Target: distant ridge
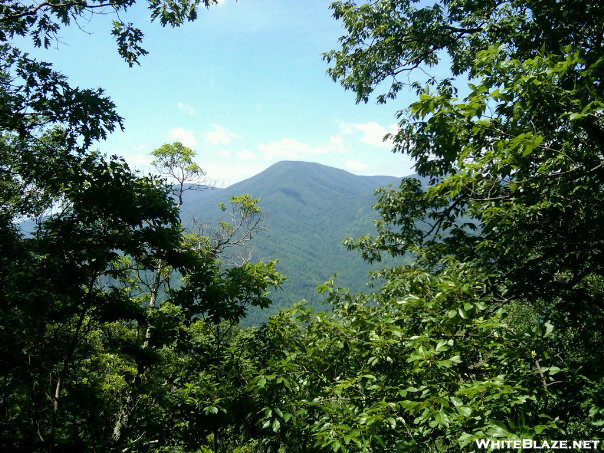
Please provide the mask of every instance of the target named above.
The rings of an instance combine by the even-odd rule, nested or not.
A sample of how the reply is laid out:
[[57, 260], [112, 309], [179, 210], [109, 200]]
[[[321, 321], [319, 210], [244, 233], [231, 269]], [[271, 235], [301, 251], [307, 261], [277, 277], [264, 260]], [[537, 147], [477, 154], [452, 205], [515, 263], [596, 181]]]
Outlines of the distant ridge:
[[273, 305], [269, 310], [250, 313], [246, 323], [256, 324], [266, 319], [271, 313], [305, 298], [316, 307], [321, 302], [314, 289], [337, 272], [336, 283], [355, 291], [363, 288], [367, 280], [367, 272], [373, 268], [363, 261], [358, 253], [346, 251], [341, 242], [347, 237], [374, 232], [373, 220], [378, 217], [372, 206], [375, 201], [374, 191], [378, 186], [399, 185], [402, 178], [386, 176], [358, 176], [343, 170], [316, 163], [296, 161], [281, 161], [252, 177], [223, 189], [187, 192], [180, 216], [186, 225], [193, 218], [211, 224], [218, 220], [217, 204], [221, 202], [228, 203], [231, 196], [247, 193], [259, 199], [266, 219], [266, 230], [257, 234], [253, 241], [254, 251], [253, 260], [280, 259], [278, 270], [288, 278], [281, 291], [272, 293]]

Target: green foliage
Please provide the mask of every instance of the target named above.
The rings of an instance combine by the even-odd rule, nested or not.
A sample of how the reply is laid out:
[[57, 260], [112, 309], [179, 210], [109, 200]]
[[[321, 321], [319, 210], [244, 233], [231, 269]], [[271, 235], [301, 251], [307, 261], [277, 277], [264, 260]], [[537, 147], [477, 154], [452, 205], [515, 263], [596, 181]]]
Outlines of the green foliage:
[[[204, 399], [204, 415], [216, 415], [226, 403], [226, 388], [243, 388], [236, 382], [240, 336], [235, 327], [249, 306], [268, 306], [268, 288], [279, 285], [282, 277], [274, 271], [274, 262], [223, 266], [219, 247], [207, 236], [183, 232], [178, 211], [186, 185], [203, 175], [191, 150], [178, 143], [163, 146], [154, 153], [157, 169], [179, 182], [176, 193], [158, 178], [133, 173], [122, 160], [90, 151], [90, 144], [122, 125], [112, 103], [101, 91], [74, 89], [48, 63], [36, 62], [10, 44], [15, 37], [32, 37], [34, 46], [49, 46], [62, 26], [93, 10], [111, 7], [116, 13], [134, 5], [130, 1], [108, 5], [100, 3], [42, 3], [37, 5], [3, 2], [0, 8], [0, 188], [0, 331], [4, 339], [0, 348], [0, 449], [8, 451], [173, 451], [205, 448], [210, 437], [218, 440], [223, 431], [217, 422], [212, 430], [199, 429], [179, 398], [209, 375], [213, 382], [185, 401], [196, 411], [198, 397]], [[195, 18], [198, 2], [151, 3], [152, 18], [173, 26]], [[143, 34], [131, 24], [117, 22], [114, 31], [120, 53], [132, 66], [145, 51], [139, 45]], [[261, 214], [256, 200], [246, 195], [232, 201], [247, 222]], [[234, 379], [217, 386], [223, 374]], [[33, 228], [22, 231], [23, 221], [32, 222]], [[234, 235], [239, 229], [222, 226]], [[179, 429], [171, 430], [173, 420]]]
[[321, 288], [333, 310], [322, 314], [300, 306], [275, 316], [258, 332], [259, 358], [247, 388], [256, 404], [244, 429], [248, 440], [267, 451], [471, 451], [477, 438], [597, 438], [602, 436], [602, 285], [602, 90], [601, 24], [585, 14], [602, 15], [598, 2], [582, 2], [582, 12], [561, 8], [557, 2], [478, 3], [461, 1], [424, 6], [404, 1], [378, 1], [358, 6], [351, 2], [336, 2], [333, 7], [346, 29], [341, 49], [327, 54], [333, 76], [364, 100], [389, 77], [394, 81], [378, 101], [392, 100], [403, 85], [396, 80], [399, 74], [435, 64], [446, 50], [451, 60], [451, 74], [465, 74], [472, 80], [467, 95], [461, 99], [449, 79], [431, 79], [426, 87], [416, 86], [420, 98], [400, 114], [400, 131], [393, 137], [396, 150], [410, 154], [423, 181], [408, 179], [397, 189], [378, 190], [378, 234], [347, 241], [348, 247], [360, 250], [368, 261], [379, 261], [386, 255], [413, 257], [412, 263], [386, 267], [374, 275], [385, 282], [374, 294], [352, 294], [329, 283]]
[[[462, 99], [450, 80], [432, 78], [425, 87], [415, 84], [419, 97], [400, 117], [394, 148], [413, 157], [420, 180], [406, 179], [398, 189], [379, 189], [377, 233], [346, 242], [371, 262], [393, 255], [400, 261], [373, 274], [380, 287], [371, 293], [356, 294], [328, 282], [319, 289], [332, 309], [324, 313], [299, 305], [279, 313], [258, 329], [239, 329], [238, 324], [251, 307], [267, 307], [269, 289], [282, 285], [275, 262], [234, 261], [226, 249], [245, 248], [261, 221], [258, 200], [247, 194], [231, 198], [231, 212], [212, 232], [182, 230], [178, 214], [187, 180], [202, 175], [191, 150], [177, 143], [155, 150], [156, 165], [179, 182], [176, 191], [155, 178], [133, 174], [124, 162], [89, 151], [89, 144], [121, 124], [110, 101], [100, 93], [70, 89], [62, 76], [3, 43], [0, 76], [0, 302], [0, 409], [0, 449], [11, 451], [342, 451], [471, 451], [477, 438], [593, 439], [602, 437], [604, 418], [602, 231], [603, 186], [602, 5], [589, 0], [567, 7], [555, 1], [490, 3], [461, 0], [424, 6], [407, 0], [378, 0], [368, 4], [334, 2], [334, 12], [347, 29], [340, 49], [327, 54], [333, 76], [364, 100], [389, 77], [394, 81], [378, 101], [393, 99], [402, 86], [395, 77], [419, 67], [427, 69], [448, 52], [453, 75], [466, 75], [472, 83]], [[41, 4], [37, 6], [5, 3], [0, 11], [0, 41], [30, 34], [36, 45], [47, 45], [61, 26], [98, 4]], [[152, 17], [172, 26], [195, 17], [195, 3], [151, 3]], [[131, 65], [143, 52], [136, 28], [117, 23], [118, 49]], [[281, 194], [304, 204], [304, 194], [288, 186]], [[18, 222], [35, 219], [35, 229], [26, 235]]]
[[[415, 450], [456, 451], [476, 437], [491, 437], [497, 427], [506, 427], [501, 436], [532, 437], [536, 433], [523, 421], [531, 417], [540, 418], [540, 407], [536, 402], [546, 392], [532, 363], [547, 345], [544, 335], [545, 329], [537, 329], [529, 335], [510, 324], [503, 308], [489, 316], [487, 307], [490, 300], [483, 292], [491, 277], [468, 265], [449, 260], [441, 263], [443, 269], [438, 276], [417, 266], [393, 268], [388, 281], [368, 306], [366, 297], [352, 296], [328, 286], [329, 300], [334, 308], [332, 313], [317, 316], [311, 312], [301, 316], [300, 320], [309, 324], [305, 329], [305, 351], [312, 359], [295, 358], [308, 373], [321, 371], [323, 382], [303, 401], [318, 412], [310, 421], [316, 445], [333, 451]], [[544, 418], [537, 429], [540, 433], [549, 428], [555, 433], [556, 424]], [[522, 433], [513, 430], [519, 425], [522, 419]]]
[[[1, 296], [3, 303], [0, 322], [4, 340], [0, 356], [3, 372], [0, 378], [3, 418], [0, 426], [3, 449], [43, 450], [66, 449], [123, 449], [148, 450], [155, 445], [198, 449], [207, 443], [207, 436], [223, 436], [220, 420], [213, 430], [205, 431], [195, 424], [174, 434], [168, 427], [167, 419], [189, 424], [189, 414], [181, 414], [174, 400], [206, 375], [202, 390], [187, 398], [188, 404], [202, 397], [206, 416], [216, 415], [213, 408], [226, 398], [226, 389], [238, 390], [246, 385], [224, 381], [222, 375], [236, 377], [240, 348], [236, 326], [251, 306], [268, 307], [268, 290], [283, 281], [272, 262], [223, 266], [218, 243], [198, 233], [185, 233], [179, 225], [177, 204], [169, 186], [161, 185], [157, 179], [132, 174], [124, 162], [114, 159], [108, 161], [96, 153], [73, 155], [65, 144], [63, 131], [56, 130], [40, 139], [40, 147], [31, 147], [19, 139], [2, 140], [4, 182], [2, 186], [3, 206]], [[246, 195], [234, 198], [232, 206], [239, 207], [245, 219], [260, 213], [257, 201]], [[21, 217], [44, 214], [32, 233], [24, 236], [13, 223]], [[231, 237], [241, 238], [236, 228], [227, 228]], [[206, 355], [201, 362], [190, 354]], [[48, 162], [56, 163], [49, 173]]]
[[[120, 261], [125, 255], [144, 262], [151, 256], [168, 260], [174, 259], [171, 251], [180, 236], [176, 212], [164, 189], [154, 179], [137, 177], [119, 160], [106, 161], [95, 153], [75, 157], [64, 144], [64, 134], [56, 131], [41, 138], [39, 148], [30, 148], [22, 141], [4, 141], [3, 146], [12, 160], [3, 161], [3, 170], [12, 175], [7, 188], [14, 196], [3, 197], [3, 211], [9, 214], [8, 222], [43, 209], [51, 209], [30, 236], [23, 236], [9, 223], [3, 225], [2, 245], [3, 257], [1, 298], [3, 303], [1, 323], [5, 341], [1, 357], [3, 373], [1, 379], [4, 418], [1, 426], [3, 449], [21, 449], [52, 448], [56, 445], [101, 445], [106, 438], [97, 431], [103, 427], [98, 420], [99, 407], [115, 405], [112, 395], [122, 386], [129, 365], [111, 342], [104, 341], [104, 337], [115, 323], [129, 323], [143, 320], [144, 312], [128, 292], [111, 282], [120, 272]], [[49, 173], [48, 163], [37, 159], [40, 152], [56, 164], [53, 173]]]
[[[370, 309], [389, 308], [374, 319], [384, 329], [399, 303], [405, 315], [399, 341], [411, 349], [366, 359], [368, 366], [406, 356], [393, 379], [406, 398], [389, 410], [413, 425], [405, 442], [434, 445], [435, 449], [459, 449], [477, 437], [600, 437], [601, 429], [596, 421], [603, 381], [600, 328], [602, 317], [602, 130], [602, 24], [584, 13], [603, 14], [598, 2], [582, 2], [582, 12], [562, 8], [555, 2], [506, 2], [502, 3], [445, 2], [427, 6], [404, 1], [380, 1], [358, 6], [351, 2], [337, 2], [332, 6], [348, 32], [341, 40], [342, 48], [327, 54], [331, 75], [363, 101], [389, 77], [392, 82], [387, 92], [378, 96], [378, 101], [392, 100], [403, 85], [396, 80], [400, 74], [436, 64], [447, 51], [453, 75], [464, 74], [470, 78], [469, 93], [461, 100], [450, 79], [430, 79], [426, 88], [415, 84], [419, 99], [400, 113], [400, 131], [393, 137], [396, 151], [408, 153], [415, 161], [418, 175], [431, 181], [426, 189], [413, 179], [404, 181], [399, 190], [385, 189], [378, 192], [378, 234], [347, 241], [348, 247], [359, 249], [367, 260], [379, 260], [384, 255], [415, 255], [415, 264], [385, 269], [379, 273], [386, 281]], [[359, 370], [351, 382], [375, 381], [377, 399], [387, 373]], [[323, 444], [336, 450], [347, 444], [341, 428], [318, 437]], [[375, 448], [388, 440], [381, 433], [379, 438], [366, 437], [358, 448]], [[365, 414], [365, 408], [354, 406], [350, 413]], [[385, 419], [388, 405], [377, 411]], [[366, 345], [358, 351], [382, 349]], [[345, 326], [350, 314], [340, 316]]]
[[150, 153], [154, 159], [152, 163], [162, 174], [166, 174], [175, 178], [183, 178], [188, 175], [195, 176], [200, 175], [202, 176], [206, 173], [194, 162], [195, 152], [178, 141], [171, 144], [165, 144]]
[[197, 186], [203, 183], [203, 178], [206, 172], [194, 161], [195, 153], [192, 149], [186, 147], [179, 142], [175, 142], [171, 144], [165, 144], [151, 153], [154, 160], [151, 163], [162, 177], [166, 178], [168, 183], [175, 183], [175, 194], [178, 199], [178, 206], [182, 205], [183, 201], [183, 192], [187, 190], [191, 190], [199, 188], [202, 189], [206, 188]]

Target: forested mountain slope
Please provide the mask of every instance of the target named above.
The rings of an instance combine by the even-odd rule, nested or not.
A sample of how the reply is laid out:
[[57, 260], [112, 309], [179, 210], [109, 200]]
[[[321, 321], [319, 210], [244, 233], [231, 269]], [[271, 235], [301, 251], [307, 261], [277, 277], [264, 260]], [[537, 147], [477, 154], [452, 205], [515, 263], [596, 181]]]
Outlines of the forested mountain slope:
[[362, 289], [367, 281], [367, 272], [374, 267], [364, 262], [358, 253], [347, 251], [341, 243], [345, 238], [374, 231], [372, 222], [377, 216], [371, 205], [375, 202], [373, 192], [378, 186], [398, 185], [401, 179], [387, 176], [357, 176], [342, 170], [315, 163], [287, 161], [277, 163], [255, 176], [224, 189], [187, 192], [181, 216], [184, 225], [190, 224], [193, 218], [200, 223], [215, 224], [219, 217], [218, 203], [228, 203], [230, 197], [246, 193], [259, 199], [265, 217], [264, 229], [255, 236], [252, 242], [254, 260], [280, 259], [278, 270], [287, 277], [282, 290], [272, 294], [273, 306], [262, 313], [252, 312], [246, 321], [253, 323], [266, 319], [269, 313], [303, 299], [307, 300], [316, 306], [321, 302], [315, 288], [337, 272], [336, 284], [354, 291]]

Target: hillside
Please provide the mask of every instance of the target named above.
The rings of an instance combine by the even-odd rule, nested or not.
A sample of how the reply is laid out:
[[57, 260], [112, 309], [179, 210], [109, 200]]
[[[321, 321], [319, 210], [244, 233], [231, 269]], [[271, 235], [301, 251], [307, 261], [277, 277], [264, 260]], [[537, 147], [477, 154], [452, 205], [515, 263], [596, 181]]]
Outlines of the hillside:
[[231, 196], [247, 193], [259, 199], [265, 216], [265, 230], [257, 234], [253, 241], [253, 260], [280, 259], [278, 270], [287, 276], [283, 290], [272, 294], [274, 305], [263, 313], [249, 313], [248, 322], [255, 323], [264, 319], [271, 313], [304, 298], [315, 306], [320, 304], [315, 287], [337, 273], [337, 284], [356, 291], [363, 288], [367, 280], [367, 273], [372, 267], [363, 261], [357, 253], [347, 251], [341, 243], [345, 238], [373, 231], [372, 220], [377, 217], [372, 207], [374, 200], [373, 192], [376, 187], [399, 184], [400, 178], [384, 176], [357, 176], [342, 170], [314, 163], [283, 161], [248, 179], [224, 189], [188, 192], [182, 210], [183, 223], [188, 224], [193, 217], [199, 222], [211, 224], [218, 220], [217, 203], [227, 202]]

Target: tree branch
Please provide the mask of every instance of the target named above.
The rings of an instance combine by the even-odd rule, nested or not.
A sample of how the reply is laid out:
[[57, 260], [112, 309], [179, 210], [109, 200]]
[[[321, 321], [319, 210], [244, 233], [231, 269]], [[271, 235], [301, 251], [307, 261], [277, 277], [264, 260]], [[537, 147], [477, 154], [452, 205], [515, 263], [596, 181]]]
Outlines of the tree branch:
[[117, 9], [123, 2], [115, 2], [101, 3], [96, 5], [92, 4], [73, 2], [61, 3], [55, 4], [49, 1], [40, 3], [31, 9], [5, 16], [0, 19], [0, 23], [12, 21], [28, 16], [36, 15], [38, 11], [46, 7], [55, 8], [69, 8], [77, 5], [83, 9], [96, 9], [111, 6]]

